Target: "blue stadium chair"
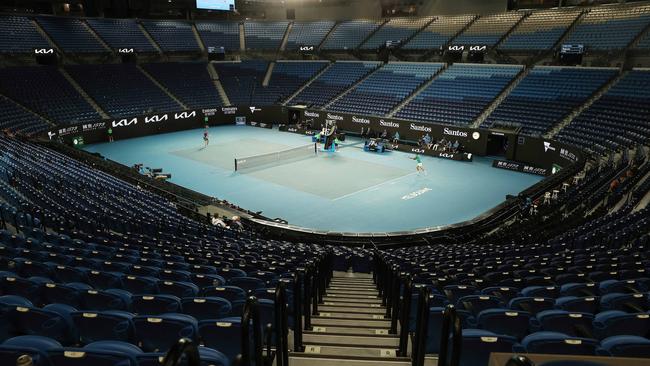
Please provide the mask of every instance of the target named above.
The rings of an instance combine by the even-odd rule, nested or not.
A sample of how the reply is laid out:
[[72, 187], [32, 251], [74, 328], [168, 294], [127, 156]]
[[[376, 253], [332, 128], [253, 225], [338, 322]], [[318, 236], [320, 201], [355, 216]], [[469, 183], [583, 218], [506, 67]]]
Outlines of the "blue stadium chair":
[[224, 278], [227, 281], [233, 278], [238, 277], [245, 277], [247, 276], [246, 272], [240, 269], [232, 268], [223, 268], [219, 269], [217, 274]]
[[231, 302], [236, 301], [241, 301], [245, 300], [246, 296], [246, 291], [239, 287], [233, 286], [212, 286], [201, 289], [201, 295], [205, 297], [218, 297], [223, 298]]
[[22, 355], [29, 355], [32, 359], [34, 366], [51, 366], [47, 353], [48, 351], [62, 348], [61, 344], [51, 338], [38, 336], [19, 336], [7, 340], [0, 345], [0, 364], [5, 365], [16, 365], [18, 358]]
[[521, 352], [547, 354], [576, 355], [595, 355], [599, 342], [594, 339], [572, 337], [562, 333], [554, 332], [536, 332], [525, 337], [522, 341], [514, 350], [516, 352]]
[[232, 307], [230, 302], [224, 298], [214, 297], [196, 297], [192, 298], [182, 298], [182, 305], [183, 313], [192, 316], [198, 320], [218, 319], [226, 317], [230, 314]]
[[226, 281], [224, 278], [216, 274], [195, 274], [194, 272], [191, 276], [191, 282], [197, 285], [201, 289], [211, 286], [221, 286], [225, 285]]
[[190, 282], [164, 281], [159, 281], [158, 286], [160, 294], [166, 294], [176, 296], [180, 298], [189, 297], [193, 297], [197, 296], [199, 292], [199, 288], [194, 284]]
[[130, 292], [118, 289], [110, 289], [106, 290], [89, 290], [82, 292], [81, 297], [82, 309], [87, 310], [118, 310], [129, 311], [131, 306], [131, 294]]
[[[440, 307], [429, 307], [429, 321], [427, 327], [427, 332], [426, 354], [438, 354], [440, 350], [441, 332], [440, 331], [442, 325], [444, 308]], [[457, 310], [457, 313], [461, 320], [463, 328], [474, 323], [473, 315], [465, 310]]]
[[260, 279], [253, 277], [234, 277], [227, 281], [229, 285], [238, 287], [242, 289], [248, 293], [248, 294], [252, 294], [255, 290], [267, 287], [264, 281]]
[[122, 281], [123, 283], [123, 289], [131, 293], [136, 294], [157, 294], [159, 290], [158, 287], [158, 279], [153, 277], [139, 276], [129, 276], [124, 277]]
[[509, 353], [513, 352], [513, 347], [517, 342], [515, 338], [503, 335], [499, 335], [486, 330], [474, 329], [463, 329], [461, 349], [467, 350], [471, 349], [473, 352], [462, 352], [460, 358], [460, 366], [466, 366], [485, 365], [488, 361], [490, 354], [494, 352], [504, 352]]
[[519, 294], [519, 289], [515, 287], [499, 286], [494, 286], [492, 287], [488, 287], [481, 290], [481, 294], [498, 297], [505, 303], [509, 303], [511, 299], [516, 298]]
[[71, 314], [76, 329], [78, 333], [80, 344], [86, 344], [106, 340], [129, 342], [134, 339], [134, 335], [133, 314], [121, 311], [80, 311]]
[[84, 283], [71, 283], [61, 284], [49, 283], [44, 285], [42, 301], [47, 304], [56, 303], [66, 304], [73, 307], [78, 308], [81, 306], [81, 292], [89, 290], [93, 288], [91, 286]]
[[157, 315], [167, 313], [177, 313], [181, 312], [181, 300], [177, 296], [169, 295], [136, 295], [132, 297], [132, 309], [134, 313], [144, 315]]
[[535, 297], [516, 297], [511, 300], [509, 304], [509, 308], [515, 310], [521, 310], [526, 311], [534, 315], [542, 311], [552, 309], [554, 308], [554, 300], [549, 298]]
[[465, 296], [472, 295], [476, 294], [477, 290], [474, 286], [460, 285], [448, 285], [443, 287], [443, 292], [452, 303], [457, 303], [459, 299]]
[[560, 292], [560, 296], [565, 297], [563, 296], [585, 297], [591, 297], [595, 296], [598, 292], [597, 284], [593, 283], [568, 283], [561, 286]]
[[584, 313], [570, 312], [562, 310], [546, 310], [537, 314], [535, 318], [531, 319], [531, 327], [533, 331], [549, 331], [561, 333], [574, 337], [593, 338], [593, 328], [592, 324], [594, 317], [592, 314]]
[[521, 290], [521, 295], [525, 297], [539, 297], [554, 298], [559, 297], [560, 287], [556, 286], [529, 286]]
[[649, 309], [648, 299], [645, 294], [637, 293], [630, 294], [614, 293], [610, 293], [600, 297], [600, 306], [603, 311], [610, 310], [620, 310], [630, 312], [643, 312]]
[[45, 283], [40, 280], [35, 281], [28, 279], [17, 277], [5, 277], [0, 280], [0, 287], [4, 295], [14, 295], [21, 296], [36, 304], [40, 304], [42, 291]]
[[459, 299], [457, 303], [458, 308], [466, 310], [470, 312], [475, 316], [484, 310], [504, 307], [504, 303], [497, 297], [485, 295], [470, 295], [468, 296], [464, 296]]
[[645, 336], [650, 333], [650, 315], [644, 313], [634, 314], [628, 313], [618, 310], [610, 310], [596, 314], [593, 322], [594, 332], [595, 336], [600, 339], [618, 335], [630, 335]]
[[70, 315], [75, 309], [63, 304], [51, 304], [41, 309], [37, 308], [17, 307], [8, 315], [11, 317], [12, 331], [15, 335], [34, 335], [48, 337], [53, 339], [63, 344], [71, 344], [75, 342], [74, 329]]
[[98, 271], [93, 270], [87, 273], [88, 280], [88, 284], [92, 286], [93, 288], [101, 290], [116, 288], [118, 289], [122, 288], [122, 279], [124, 276], [124, 274], [120, 272], [107, 272], [106, 270]]
[[598, 355], [617, 357], [621, 357], [650, 358], [650, 340], [646, 338], [638, 336], [623, 335], [619, 336], [608, 337], [600, 342], [600, 347], [598, 350]]
[[76, 366], [85, 366], [89, 365], [98, 366], [137, 366], [137, 361], [134, 356], [123, 352], [108, 351], [100, 349], [72, 348], [62, 348], [48, 351], [48, 357], [53, 365]]
[[234, 361], [237, 355], [241, 353], [241, 318], [225, 318], [215, 321], [216, 320], [201, 321], [199, 324], [199, 333], [204, 345], [207, 347], [220, 350], [224, 353], [230, 362]]
[[555, 303], [558, 308], [571, 312], [577, 312], [594, 314], [598, 312], [599, 306], [599, 297], [583, 297], [565, 296], [563, 297], [557, 298]]
[[529, 323], [531, 319], [531, 314], [524, 311], [516, 311], [505, 309], [487, 309], [480, 312], [477, 317], [477, 326], [481, 329], [487, 330], [497, 334], [502, 334], [521, 339], [529, 333]]
[[197, 341], [198, 325], [197, 320], [189, 315], [172, 313], [151, 317], [144, 315], [134, 317], [135, 335], [136, 344], [145, 352], [165, 352], [179, 339], [184, 337]]

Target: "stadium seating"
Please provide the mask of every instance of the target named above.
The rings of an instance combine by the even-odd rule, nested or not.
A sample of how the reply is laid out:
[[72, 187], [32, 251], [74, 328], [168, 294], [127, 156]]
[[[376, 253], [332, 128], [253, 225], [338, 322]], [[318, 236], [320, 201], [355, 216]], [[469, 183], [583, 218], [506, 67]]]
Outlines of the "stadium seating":
[[440, 16], [424, 29], [416, 34], [403, 48], [406, 50], [431, 50], [429, 49], [439, 50], [470, 23], [476, 17], [469, 15], [463, 15], [459, 16]]
[[423, 90], [412, 100], [397, 112], [396, 117], [438, 123], [448, 123], [460, 125], [466, 125], [472, 122], [521, 70], [522, 66], [504, 65], [488, 65], [454, 64], [437, 76], [432, 83]]
[[289, 22], [287, 21], [265, 22], [249, 21], [245, 21], [244, 25], [246, 49], [253, 50], [277, 50], [280, 46], [287, 29]]
[[499, 46], [499, 50], [514, 51], [543, 50], [551, 49], [558, 41], [580, 14], [581, 12], [574, 9], [568, 10], [558, 10], [536, 11], [522, 21], [515, 29]]
[[62, 125], [101, 120], [100, 116], [83, 98], [65, 78], [55, 66], [40, 66], [38, 67], [24, 67], [0, 68], [0, 78], [3, 82], [0, 86], [0, 92], [21, 103], [31, 109]]
[[221, 99], [213, 83], [207, 70], [207, 64], [203, 63], [153, 63], [143, 65], [143, 68], [174, 95], [190, 108], [194, 109], [205, 108], [213, 108], [221, 105]]
[[650, 72], [643, 70], [632, 70], [625, 75], [602, 96], [573, 120], [570, 124], [564, 127], [558, 135], [559, 140], [568, 142], [598, 153], [603, 153], [619, 149], [624, 146], [628, 146], [634, 143], [642, 143], [650, 139], [650, 111], [648, 107], [650, 100]]
[[650, 32], [649, 32], [644, 35], [635, 46], [636, 49], [641, 50], [649, 50], [650, 48]]
[[92, 34], [83, 20], [73, 18], [51, 17], [36, 17], [37, 21], [54, 42], [58, 45], [63, 52], [70, 53], [104, 53], [109, 52]]
[[604, 84], [616, 75], [617, 70], [612, 68], [589, 68], [536, 66], [512, 91], [507, 97], [488, 117], [482, 126], [487, 127], [498, 126], [521, 127], [524, 134], [539, 135], [547, 131], [575, 108], [583, 103]]
[[100, 18], [90, 18], [86, 20], [88, 24], [104, 42], [114, 49], [126, 48], [127, 49], [133, 48], [137, 53], [155, 53], [156, 49], [143, 33], [135, 19], [122, 19]]
[[254, 96], [257, 89], [261, 89], [263, 80], [268, 66], [268, 62], [260, 60], [246, 60], [239, 62], [220, 62], [214, 63], [214, 67], [218, 74], [222, 85], [232, 105], [253, 105]]
[[286, 47], [287, 50], [298, 50], [300, 46], [313, 46], [315, 50], [316, 50], [326, 36], [335, 25], [335, 21], [323, 20], [321, 21], [298, 21], [294, 22], [291, 30], [288, 36]]
[[360, 49], [373, 50], [385, 46], [387, 41], [398, 42], [404, 42], [415, 34], [419, 30], [430, 23], [435, 17], [418, 17], [416, 18], [410, 17], [408, 18], [392, 18], [380, 28], [366, 41], [361, 45]]
[[223, 47], [227, 51], [236, 51], [240, 50], [239, 23], [235, 22], [203, 22], [197, 21], [195, 24], [203, 43], [206, 48], [213, 47]]
[[3, 113], [0, 113], [0, 129], [29, 134], [45, 131], [50, 125], [40, 117], [26, 110], [5, 97], [0, 95], [0, 109]]
[[164, 52], [200, 52], [200, 48], [194, 35], [191, 24], [187, 22], [164, 20], [162, 21], [142, 21], [142, 24], [154, 40]]
[[650, 21], [650, 5], [631, 5], [617, 7], [609, 6], [597, 7], [590, 10], [584, 17], [564, 42], [568, 44], [584, 44], [587, 51], [606, 51], [626, 48], [647, 25]]
[[276, 61], [268, 86], [256, 90], [253, 100], [253, 104], [260, 105], [269, 105], [286, 99], [298, 89], [302, 85], [330, 63], [326, 61]]
[[363, 19], [358, 19], [356, 20], [348, 20], [338, 23], [325, 40], [321, 46], [321, 50], [328, 51], [352, 50], [357, 48], [361, 43], [366, 38], [380, 26], [383, 22]]
[[380, 66], [380, 62], [344, 62], [340, 61], [334, 63], [324, 72], [308, 86], [290, 101], [293, 104], [299, 104], [312, 105], [316, 107], [321, 107], [337, 95], [344, 91], [350, 86], [373, 70]]
[[37, 30], [31, 19], [21, 16], [2, 15], [0, 18], [0, 54], [23, 53], [32, 53], [35, 48], [51, 48], [48, 42]]
[[483, 16], [479, 18], [457, 37], [451, 43], [455, 45], [484, 45], [490, 47], [495, 46], [500, 40], [522, 18], [523, 14], [516, 12], [509, 13]]
[[329, 106], [330, 110], [375, 115], [385, 115], [416, 89], [439, 71], [444, 65], [440, 63], [413, 63], [389, 62], [360, 83], [349, 92]]
[[161, 112], [176, 111], [182, 109], [179, 105], [154, 84], [133, 64], [105, 64], [103, 65], [82, 65], [66, 66], [66, 70], [105, 111], [114, 117], [125, 117], [139, 115], [154, 112]]

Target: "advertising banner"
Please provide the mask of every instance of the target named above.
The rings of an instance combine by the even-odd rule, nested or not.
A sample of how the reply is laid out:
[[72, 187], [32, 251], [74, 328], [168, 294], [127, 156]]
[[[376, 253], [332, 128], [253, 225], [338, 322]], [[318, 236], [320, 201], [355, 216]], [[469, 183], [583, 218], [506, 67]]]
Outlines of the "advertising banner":
[[518, 136], [517, 141], [514, 160], [550, 170], [553, 169], [554, 165], [564, 168], [583, 160], [582, 154], [579, 148], [564, 143], [538, 137]]
[[531, 165], [519, 162], [502, 160], [494, 160], [492, 165], [493, 167], [508, 170], [545, 176], [549, 175], [551, 171], [549, 169], [543, 168], [535, 167]]
[[473, 155], [470, 153], [461, 153], [443, 152], [422, 148], [421, 147], [402, 144], [393, 144], [393, 149], [398, 151], [417, 154], [458, 161], [462, 161], [469, 162], [473, 161]]

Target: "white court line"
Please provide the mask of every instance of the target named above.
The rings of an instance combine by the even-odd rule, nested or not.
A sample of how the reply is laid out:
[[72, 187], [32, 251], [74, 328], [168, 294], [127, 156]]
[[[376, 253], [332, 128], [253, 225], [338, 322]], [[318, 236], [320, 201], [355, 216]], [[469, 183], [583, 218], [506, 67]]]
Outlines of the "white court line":
[[388, 183], [394, 182], [406, 177], [413, 175], [418, 174], [417, 172], [413, 172], [408, 174], [388, 180], [381, 183], [376, 184], [372, 186], [364, 188], [360, 190], [341, 196], [334, 199], [331, 201], [335, 201], [355, 195], [362, 192], [368, 191]]

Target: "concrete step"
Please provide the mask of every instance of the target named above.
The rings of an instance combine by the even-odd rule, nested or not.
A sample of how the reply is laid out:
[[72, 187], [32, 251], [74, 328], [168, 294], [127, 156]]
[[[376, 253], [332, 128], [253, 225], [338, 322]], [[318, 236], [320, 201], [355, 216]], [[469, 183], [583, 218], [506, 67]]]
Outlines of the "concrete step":
[[363, 304], [381, 304], [382, 300], [376, 297], [368, 296], [370, 297], [351, 297], [334, 294], [330, 295], [323, 295], [323, 302], [336, 302], [342, 304], [342, 303]]
[[320, 345], [367, 346], [383, 348], [397, 348], [399, 344], [399, 339], [396, 335], [379, 337], [372, 335], [368, 336], [352, 335], [345, 335], [329, 333], [315, 332], [303, 333], [303, 340], [305, 344]]
[[352, 308], [384, 308], [381, 303], [382, 302], [376, 303], [369, 303], [365, 302], [351, 301], [338, 300], [327, 300], [322, 303], [322, 305], [329, 306], [345, 307]]
[[319, 307], [319, 316], [326, 318], [342, 318], [360, 320], [365, 320], [369, 319], [374, 320], [381, 320], [385, 319], [384, 314], [371, 313], [371, 314], [366, 313], [344, 312], [340, 312], [322, 311]]
[[360, 291], [348, 289], [345, 290], [327, 289], [325, 294], [338, 294], [343, 295], [364, 296], [371, 296], [376, 297], [379, 295], [378, 291]]
[[396, 347], [389, 347], [385, 348], [377, 347], [368, 347], [352, 346], [332, 345], [310, 344], [305, 344], [305, 353], [322, 355], [339, 356], [361, 358], [395, 358], [397, 352]]
[[350, 313], [373, 314], [383, 314], [387, 311], [383, 308], [379, 307], [355, 307], [332, 305], [328, 305], [322, 304], [318, 306], [319, 311], [324, 312], [337, 313], [341, 312]]
[[376, 287], [372, 286], [350, 286], [344, 285], [340, 284], [342, 285], [333, 285], [331, 286], [326, 290], [331, 291], [354, 291], [362, 293], [369, 292], [376, 294], [378, 293], [378, 291]]
[[313, 316], [311, 319], [311, 323], [315, 326], [335, 326], [354, 327], [377, 328], [381, 328], [390, 329], [390, 319], [363, 319], [343, 318], [333, 317]]
[[289, 358], [289, 366], [370, 366], [410, 366], [411, 362], [409, 358], [393, 358], [387, 359], [365, 358], [356, 358], [352, 359], [347, 357], [340, 358], [342, 357], [315, 354], [299, 353], [293, 352]]
[[389, 333], [389, 328], [376, 328], [358, 327], [336, 326], [313, 326], [311, 331], [305, 331], [304, 335], [305, 334], [313, 332], [314, 333], [334, 335], [350, 335], [364, 337], [370, 336], [377, 337], [392, 337], [396, 336]]
[[379, 299], [377, 295], [367, 295], [352, 293], [346, 293], [348, 292], [341, 293], [333, 292], [335, 293], [326, 292], [323, 297], [332, 298], [344, 299], [360, 301], [373, 300], [377, 300], [381, 303], [381, 299]]

